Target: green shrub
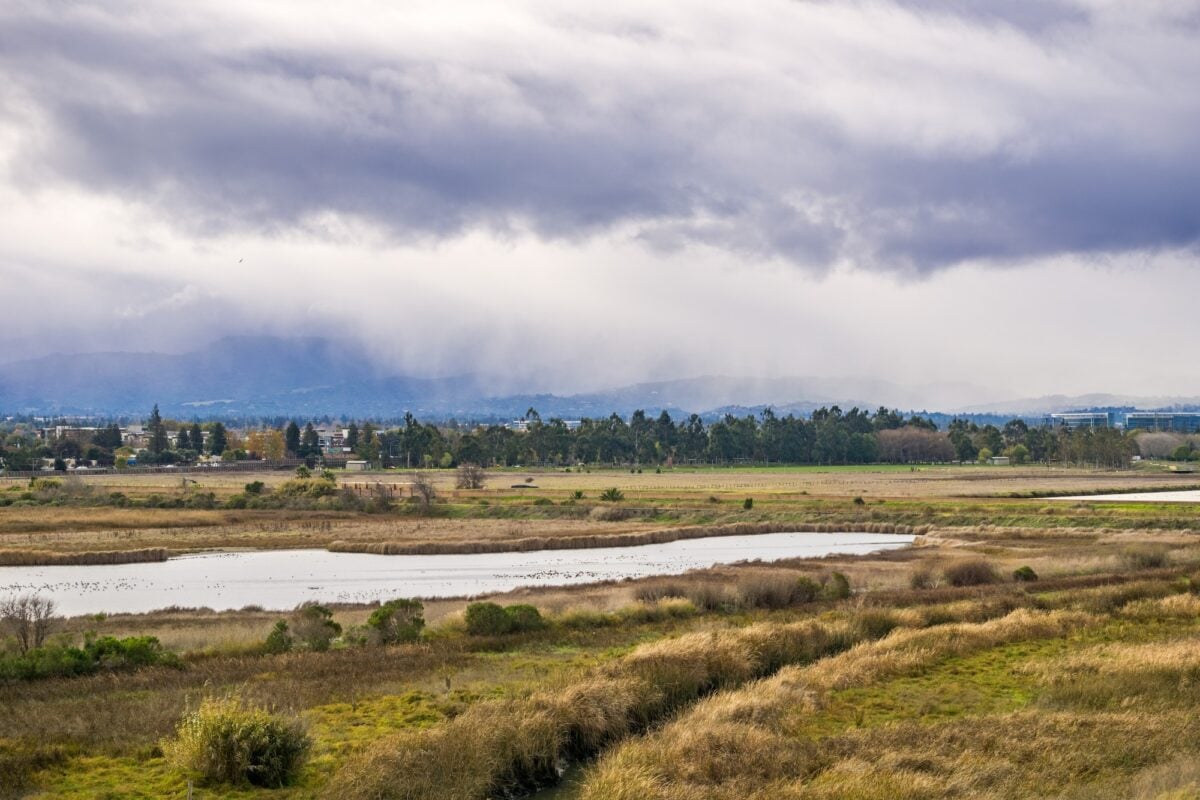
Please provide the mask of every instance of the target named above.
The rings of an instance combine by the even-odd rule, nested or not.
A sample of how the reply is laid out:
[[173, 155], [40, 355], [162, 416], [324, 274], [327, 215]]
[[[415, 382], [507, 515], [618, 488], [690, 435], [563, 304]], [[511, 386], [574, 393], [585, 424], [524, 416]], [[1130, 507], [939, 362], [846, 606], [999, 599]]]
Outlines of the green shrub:
[[746, 498], [743, 502], [743, 510], [752, 510], [754, 503], [753, 498]]
[[532, 605], [524, 604], [505, 606], [504, 611], [510, 620], [510, 631], [515, 632], [535, 631], [545, 627], [545, 623], [538, 609]]
[[214, 492], [205, 492], [203, 493], [197, 493], [189, 495], [185, 501], [185, 505], [189, 508], [206, 509], [214, 509], [219, 505]]
[[387, 602], [372, 612], [366, 624], [374, 640], [383, 645], [417, 642], [425, 625], [423, 615], [423, 604], [418, 600], [399, 598]]
[[574, 490], [571, 495], [571, 499], [578, 500], [584, 499], [585, 495], [583, 491], [579, 490]]
[[943, 574], [947, 582], [952, 586], [959, 587], [992, 584], [999, 581], [999, 576], [993, 566], [987, 561], [980, 559], [970, 559], [951, 564], [943, 569]]
[[266, 638], [264, 648], [267, 653], [275, 654], [287, 652], [291, 650], [293, 646], [293, 638], [289, 630], [287, 622], [283, 620], [278, 620]]
[[850, 597], [851, 593], [851, 586], [848, 578], [842, 573], [834, 571], [825, 581], [822, 590], [822, 595], [828, 599], [844, 599]]
[[51, 645], [31, 649], [23, 654], [0, 657], [0, 679], [17, 680], [33, 680], [57, 677], [63, 678], [94, 673], [98, 668], [95, 662], [81, 648]]
[[307, 649], [320, 652], [328, 649], [333, 639], [341, 634], [341, 626], [332, 620], [332, 612], [326, 607], [314, 602], [307, 602], [298, 606], [293, 613], [290, 627], [296, 641]]
[[536, 607], [525, 604], [518, 604], [504, 607], [492, 602], [478, 602], [469, 604], [464, 615], [468, 632], [472, 635], [491, 636], [539, 630], [545, 628], [545, 621]]
[[312, 743], [298, 720], [289, 720], [261, 709], [247, 707], [235, 698], [205, 699], [197, 711], [186, 716], [179, 725], [176, 739], [162, 743], [164, 754], [176, 767], [199, 774], [206, 782], [276, 788], [292, 783], [307, 759]]
[[265, 486], [264, 482], [256, 480], [252, 482], [245, 484], [244, 489], [245, 494], [250, 495], [260, 495], [264, 492]]
[[98, 638], [89, 637], [81, 648], [55, 644], [32, 648], [24, 654], [0, 657], [0, 679], [34, 680], [48, 678], [62, 678], [91, 674], [102, 671], [120, 671], [152, 666], [164, 666], [181, 667], [181, 662], [175, 654], [164, 649], [156, 637], [149, 636], [118, 638], [107, 636]]
[[179, 666], [178, 656], [164, 649], [158, 639], [152, 636], [118, 638], [110, 636], [96, 638], [89, 638], [85, 641], [84, 650], [100, 669], [121, 670], [158, 665]]
[[617, 488], [613, 487], [605, 490], [599, 495], [600, 500], [608, 502], [618, 502], [624, 500], [624, 493]]
[[1017, 568], [1013, 573], [1013, 579], [1018, 582], [1030, 582], [1038, 580], [1038, 575], [1032, 568], [1027, 565]]
[[532, 505], [537, 506], [544, 506], [553, 505], [553, 501], [549, 498], [543, 497], [539, 497], [533, 501]]
[[503, 607], [493, 602], [476, 602], [468, 605], [464, 616], [468, 632], [472, 635], [489, 636], [502, 635], [508, 633], [512, 630], [512, 618], [508, 615]]

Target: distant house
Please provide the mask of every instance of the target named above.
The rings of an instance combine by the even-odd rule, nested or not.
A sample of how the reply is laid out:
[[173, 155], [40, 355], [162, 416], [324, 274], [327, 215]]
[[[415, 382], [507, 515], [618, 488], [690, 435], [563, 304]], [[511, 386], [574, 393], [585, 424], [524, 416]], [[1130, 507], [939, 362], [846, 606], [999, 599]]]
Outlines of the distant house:
[[351, 460], [346, 462], [346, 470], [351, 471], [366, 471], [368, 468], [368, 462], [364, 460]]
[[988, 459], [991, 465], [1006, 466], [1010, 464], [1010, 458], [1007, 456], [994, 456]]
[[148, 446], [149, 442], [149, 436], [142, 424], [131, 424], [121, 429], [123, 444], [136, 450]]
[[59, 440], [65, 439], [78, 442], [82, 442], [97, 432], [100, 428], [72, 425], [57, 425], [51, 428], [42, 428], [38, 430], [39, 438], [46, 441]]
[[316, 429], [319, 447], [327, 455], [338, 456], [353, 451], [345, 445], [345, 440], [349, 433], [348, 429], [342, 428], [331, 429], [322, 427]]

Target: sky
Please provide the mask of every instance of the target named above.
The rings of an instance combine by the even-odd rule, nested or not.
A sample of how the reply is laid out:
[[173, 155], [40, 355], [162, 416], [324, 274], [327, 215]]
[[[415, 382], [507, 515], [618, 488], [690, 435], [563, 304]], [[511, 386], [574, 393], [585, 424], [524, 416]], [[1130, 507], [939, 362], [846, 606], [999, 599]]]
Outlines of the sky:
[[184, 352], [228, 334], [318, 335], [360, 343], [387, 369], [416, 376], [487, 372], [528, 390], [580, 391], [641, 381], [705, 375], [872, 377], [925, 389], [931, 408], [949, 383], [995, 399], [1058, 393], [1200, 394], [1200, 371], [1192, 367], [1200, 292], [1200, 0], [876, 0], [643, 3], [481, 2], [204, 2], [7, 0], [0, 10], [0, 360], [102, 350]]

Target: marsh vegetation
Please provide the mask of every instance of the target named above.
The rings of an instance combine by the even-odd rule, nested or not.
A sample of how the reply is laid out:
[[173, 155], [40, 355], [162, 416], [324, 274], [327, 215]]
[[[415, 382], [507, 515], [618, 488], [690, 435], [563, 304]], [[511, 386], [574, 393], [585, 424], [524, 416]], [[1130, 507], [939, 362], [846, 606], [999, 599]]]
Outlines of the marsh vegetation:
[[[378, 515], [301, 518], [284, 509], [214, 524], [120, 528], [130, 539], [218, 534], [279, 542], [292, 525], [326, 525], [316, 535], [361, 529], [364, 541], [465, 541], [473, 529], [487, 542], [496, 524], [512, 524], [510, 542], [561, 523], [565, 537], [637, 534], [676, 527], [805, 525], [922, 526], [917, 548], [873, 555], [730, 565], [676, 576], [517, 592], [485, 599], [309, 606], [282, 613], [253, 608], [220, 613], [198, 609], [54, 619], [36, 647], [101, 651], [94, 669], [71, 674], [9, 674], [0, 681], [0, 783], [9, 794], [67, 798], [186, 796], [189, 780], [196, 797], [513, 797], [556, 784], [565, 765], [577, 776], [573, 797], [772, 797], [1176, 797], [1194, 789], [1190, 731], [1200, 551], [1187, 510], [1141, 504], [1048, 503], [1035, 497], [1003, 498], [962, 471], [930, 476], [884, 471], [870, 473], [742, 472], [645, 475], [616, 507], [653, 508], [656, 515], [615, 522], [552, 516], [616, 483], [616, 476], [539, 475], [537, 494], [443, 488], [438, 498], [450, 515], [380, 527]], [[4, 534], [36, 549], [71, 552], [62, 544], [102, 536], [111, 508], [57, 507], [79, 523], [63, 535], [45, 528]], [[214, 742], [229, 764], [250, 764], [265, 747], [289, 765], [264, 784], [244, 769], [208, 768], [199, 742]], [[1069, 481], [1112, 485], [1112, 473], [1072, 474]], [[975, 489], [974, 496], [946, 497], [942, 483]], [[9, 636], [5, 659], [21, 658], [16, 636]], [[819, 497], [794, 488], [829, 480]]]

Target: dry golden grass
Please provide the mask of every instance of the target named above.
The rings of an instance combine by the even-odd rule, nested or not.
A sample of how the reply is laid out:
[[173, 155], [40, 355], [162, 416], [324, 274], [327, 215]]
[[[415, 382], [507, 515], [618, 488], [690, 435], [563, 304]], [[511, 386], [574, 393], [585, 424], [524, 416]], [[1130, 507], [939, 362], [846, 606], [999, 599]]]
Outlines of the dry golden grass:
[[[652, 468], [636, 474], [627, 469], [551, 470], [492, 470], [482, 491], [455, 491], [455, 470], [435, 470], [427, 472], [440, 494], [467, 497], [486, 497], [512, 493], [511, 486], [532, 483], [541, 491], [565, 496], [574, 491], [598, 492], [611, 487], [639, 496], [709, 493], [743, 496], [747, 493], [773, 496], [804, 493], [820, 497], [926, 498], [1007, 495], [1013, 492], [1083, 493], [1109, 489], [1130, 491], [1193, 484], [1195, 478], [1166, 472], [1035, 466], [997, 468], [979, 465], [902, 467], [869, 465], [860, 467], [668, 468], [657, 474]], [[180, 490], [183, 474], [115, 474], [79, 476], [84, 484], [102, 492], [121, 491], [134, 498]], [[286, 471], [188, 473], [194, 491], [212, 491], [220, 497], [238, 493], [246, 483], [257, 480], [272, 488], [294, 476]], [[339, 474], [341, 483], [409, 485], [411, 473], [401, 469], [382, 472]], [[27, 479], [0, 479], [0, 488], [25, 485]]]
[[[782, 721], [788, 708], [811, 702], [814, 694], [915, 669], [932, 660], [1014, 639], [1052, 636], [1086, 623], [1089, 617], [1076, 613], [1019, 611], [990, 623], [952, 625], [893, 634], [875, 645], [861, 644], [840, 656], [821, 658], [858, 642], [875, 640], [897, 626], [928, 624], [925, 614], [865, 610], [836, 620], [754, 625], [740, 630], [716, 630], [646, 644], [581, 681], [535, 693], [525, 699], [479, 704], [432, 732], [399, 734], [379, 742], [349, 761], [326, 792], [330, 798], [482, 798], [536, 787], [556, 780], [555, 767], [562, 760], [589, 756], [607, 744], [653, 726], [659, 720], [695, 699], [780, 671], [778, 677], [755, 684], [752, 690], [720, 694], [702, 701], [678, 721], [640, 740], [632, 749], [647, 747], [677, 730], [703, 731], [706, 738], [726, 725]], [[623, 762], [616, 776], [589, 797], [632, 796], [647, 787], [631, 784]], [[678, 769], [715, 769], [713, 761], [731, 754], [724, 749], [717, 753], [670, 754]], [[765, 741], [755, 729], [737, 738], [736, 763], [745, 763], [740, 747], [755, 749]], [[978, 612], [973, 604], [941, 609], [941, 618]], [[817, 663], [805, 669], [787, 665]], [[789, 702], [781, 706], [774, 698], [782, 696]]]
[[0, 566], [69, 565], [92, 565], [138, 563], [166, 561], [169, 552], [164, 548], [146, 548], [137, 550], [105, 551], [89, 551], [65, 553], [41, 550], [0, 550]]
[[784, 523], [740, 523], [706, 526], [685, 526], [628, 533], [581, 534], [573, 536], [527, 537], [493, 541], [404, 543], [398, 542], [358, 543], [339, 541], [332, 542], [327, 549], [334, 552], [360, 552], [387, 555], [403, 555], [457, 553], [522, 552], [552, 549], [570, 549], [636, 546], [710, 537], [747, 535], [782, 532], [863, 532], [913, 535], [927, 532], [925, 528], [885, 523], [853, 522], [843, 524], [788, 522]]
[[617, 749], [602, 760], [591, 773], [581, 796], [586, 800], [624, 800], [702, 796], [708, 798], [742, 798], [761, 791], [778, 779], [803, 776], [815, 753], [812, 741], [789, 734], [789, 722], [792, 715], [819, 712], [831, 692], [867, 685], [895, 676], [913, 673], [940, 660], [1009, 642], [1059, 636], [1092, 620], [1078, 612], [1035, 612], [1021, 609], [999, 619], [983, 623], [948, 624], [926, 629], [896, 631], [876, 642], [864, 642], [842, 654], [820, 660], [808, 667], [784, 667], [777, 675], [733, 692], [723, 693], [704, 700], [659, 731]]

